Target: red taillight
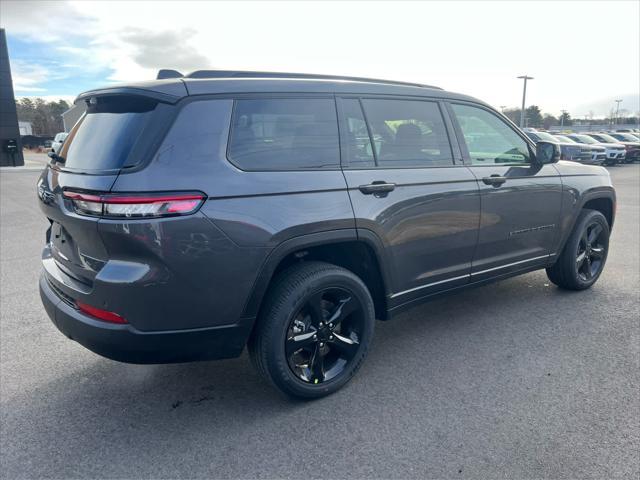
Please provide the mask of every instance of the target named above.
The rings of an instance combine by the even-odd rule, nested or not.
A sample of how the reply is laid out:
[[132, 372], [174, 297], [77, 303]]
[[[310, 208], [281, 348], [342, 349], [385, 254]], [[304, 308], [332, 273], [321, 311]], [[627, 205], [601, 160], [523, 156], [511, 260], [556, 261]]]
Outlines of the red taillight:
[[203, 193], [149, 194], [132, 195], [128, 194], [92, 194], [70, 191], [64, 191], [64, 197], [70, 201], [77, 214], [116, 218], [144, 218], [191, 214], [197, 211], [207, 197]]
[[79, 310], [100, 320], [112, 323], [120, 324], [124, 324], [128, 323], [123, 317], [113, 312], [108, 311], [77, 301], [76, 300], [76, 305]]

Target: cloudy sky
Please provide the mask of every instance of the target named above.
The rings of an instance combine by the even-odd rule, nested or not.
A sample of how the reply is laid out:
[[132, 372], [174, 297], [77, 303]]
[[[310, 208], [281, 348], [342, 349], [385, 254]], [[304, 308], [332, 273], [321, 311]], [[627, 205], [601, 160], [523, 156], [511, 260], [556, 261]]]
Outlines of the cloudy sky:
[[111, 83], [153, 79], [159, 68], [174, 68], [184, 72], [205, 68], [308, 72], [366, 76], [422, 82], [473, 95], [494, 105], [519, 106], [523, 86], [515, 77], [526, 73], [535, 77], [528, 87], [527, 104], [538, 104], [544, 111], [556, 114], [563, 108], [578, 116], [608, 114], [616, 98], [623, 98], [622, 108], [634, 112], [640, 111], [640, 1], [614, 2], [357, 2], [230, 2], [39, 2], [2, 0], [0, 4], [0, 24], [6, 28], [16, 95], [70, 99], [81, 91]]

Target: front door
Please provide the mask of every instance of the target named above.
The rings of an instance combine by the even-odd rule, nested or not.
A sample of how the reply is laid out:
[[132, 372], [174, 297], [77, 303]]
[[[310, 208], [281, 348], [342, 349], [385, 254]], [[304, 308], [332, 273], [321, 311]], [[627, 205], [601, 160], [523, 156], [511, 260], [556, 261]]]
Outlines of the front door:
[[562, 183], [557, 170], [553, 164], [541, 165], [535, 161], [535, 153], [522, 134], [492, 111], [479, 105], [451, 103], [450, 107], [460, 138], [461, 148], [466, 162], [476, 178], [481, 194], [481, 217], [477, 249], [473, 259], [472, 282], [488, 277], [508, 273], [547, 263], [559, 229]]
[[390, 306], [399, 305], [434, 292], [462, 285], [469, 281], [471, 262], [476, 244], [480, 210], [480, 199], [475, 177], [461, 161], [455, 162], [450, 139], [451, 129], [447, 129], [440, 105], [437, 101], [378, 98], [344, 98], [339, 101], [343, 152], [343, 167], [358, 229], [372, 231], [383, 243], [392, 276]]

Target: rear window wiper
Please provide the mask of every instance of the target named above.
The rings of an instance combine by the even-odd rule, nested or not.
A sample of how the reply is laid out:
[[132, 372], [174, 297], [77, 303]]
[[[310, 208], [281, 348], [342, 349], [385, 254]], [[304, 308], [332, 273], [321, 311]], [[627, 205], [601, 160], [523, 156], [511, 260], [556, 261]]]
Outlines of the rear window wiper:
[[53, 159], [52, 160], [52, 161], [63, 164], [65, 163], [65, 158], [52, 151], [48, 153], [49, 158]]

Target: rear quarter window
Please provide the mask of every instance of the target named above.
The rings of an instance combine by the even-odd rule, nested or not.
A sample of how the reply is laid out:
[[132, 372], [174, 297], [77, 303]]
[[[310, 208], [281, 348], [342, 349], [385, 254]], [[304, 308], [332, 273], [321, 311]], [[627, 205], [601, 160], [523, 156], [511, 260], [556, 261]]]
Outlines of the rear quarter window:
[[274, 99], [240, 99], [235, 101], [228, 150], [228, 159], [240, 169], [252, 171], [338, 168], [340, 163], [337, 119], [334, 100], [313, 98], [276, 98]]

